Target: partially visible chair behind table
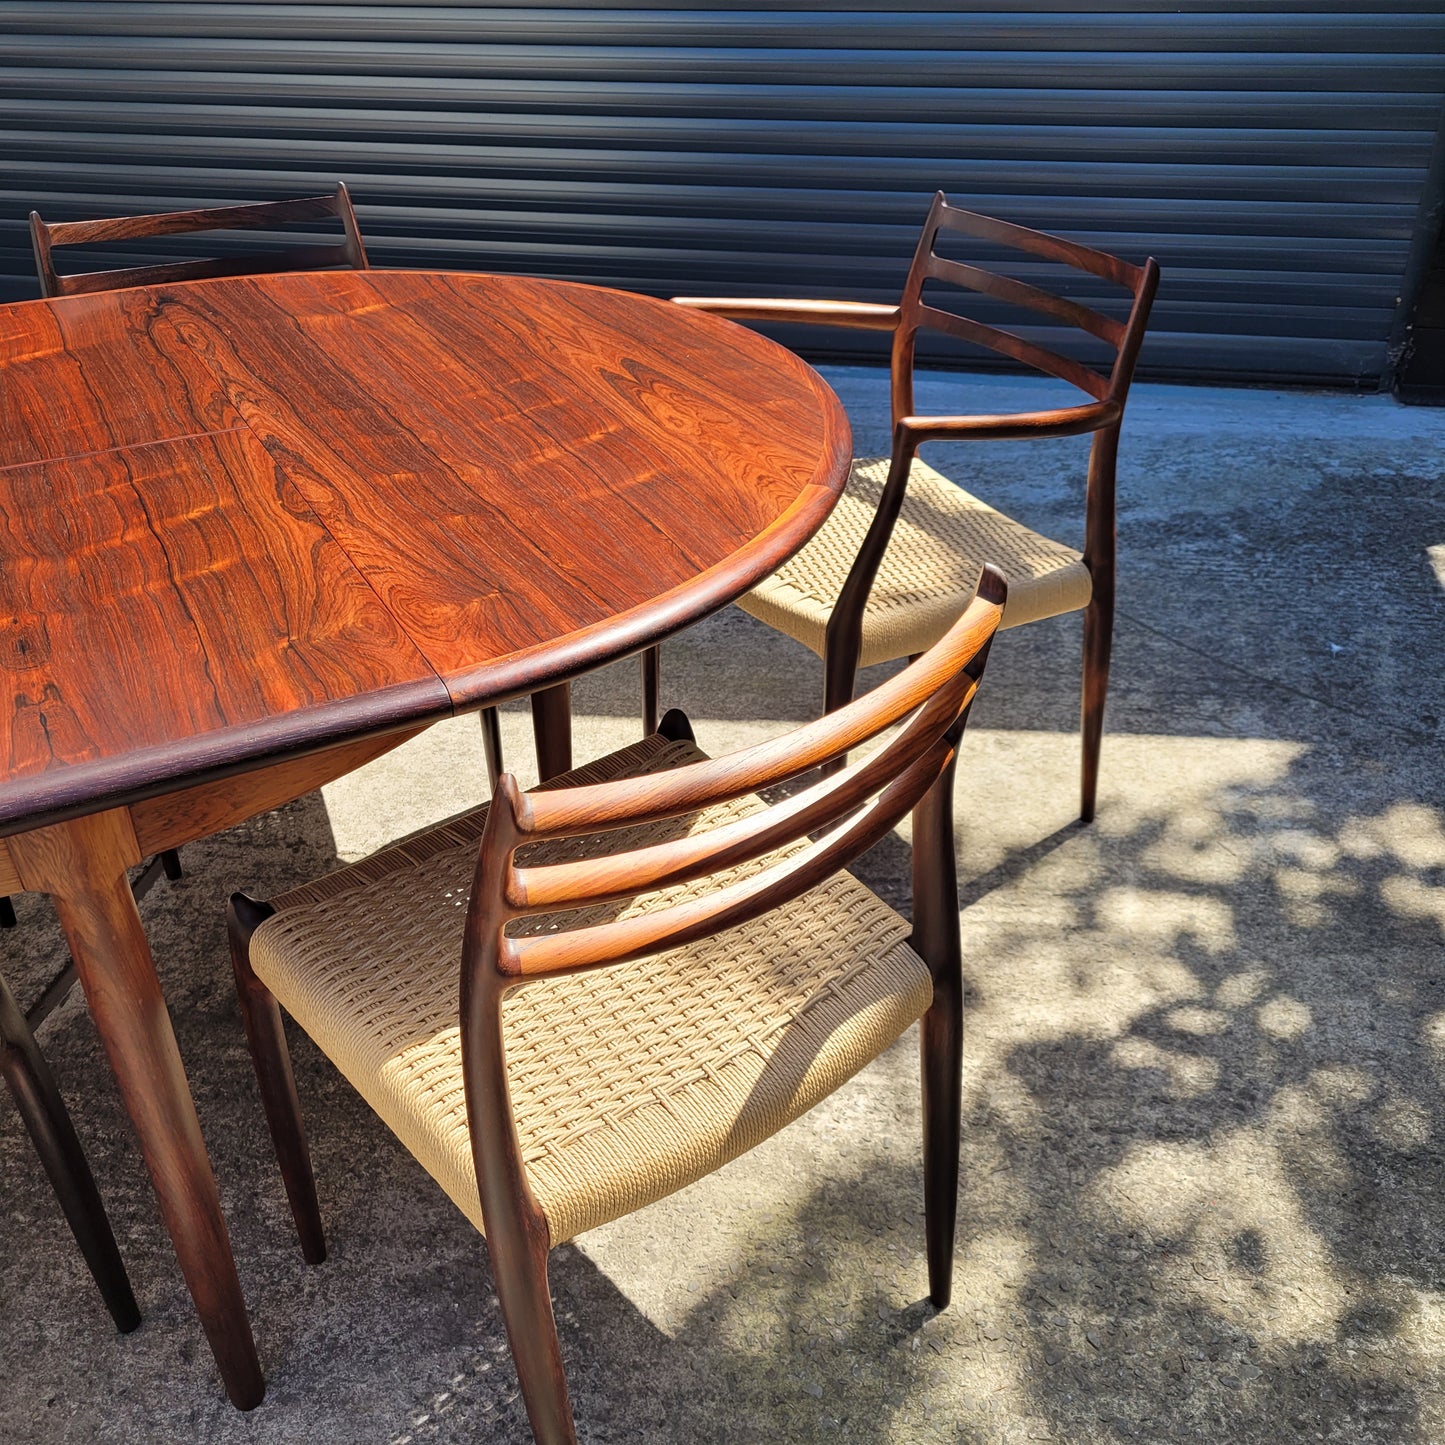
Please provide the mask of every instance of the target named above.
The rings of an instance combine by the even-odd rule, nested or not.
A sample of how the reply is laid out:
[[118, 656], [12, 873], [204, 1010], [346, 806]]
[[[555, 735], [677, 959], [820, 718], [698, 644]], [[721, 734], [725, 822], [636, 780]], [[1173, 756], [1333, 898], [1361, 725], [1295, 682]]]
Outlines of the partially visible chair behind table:
[[53, 1186], [63, 1212], [118, 1330], [132, 1332], [140, 1322], [139, 1311], [97, 1188], [72, 1123], [47, 1064], [26, 1021], [4, 979], [0, 977], [0, 1070]]
[[[30, 213], [32, 243], [42, 296], [50, 298], [191, 280], [327, 269], [368, 269], [368, 260], [347, 189], [340, 181], [329, 195], [164, 213], [48, 223], [35, 210]], [[307, 224], [339, 219], [343, 234], [340, 241], [288, 246], [281, 249], [228, 253], [223, 255], [62, 274], [55, 267], [53, 252], [58, 248], [82, 245], [104, 246], [186, 234], [258, 230], [272, 233], [287, 225]]]
[[[922, 1017], [924, 1192], [930, 1297], [941, 1308], [950, 1297], [960, 1144], [962, 985], [952, 806], [957, 748], [1007, 589], [991, 568], [966, 613], [920, 661], [846, 708], [775, 740], [712, 761], [696, 749], [683, 714], [668, 713], [659, 733], [526, 795], [505, 775], [490, 804], [266, 904], [235, 895], [230, 930], [241, 1006], [263, 1100], [305, 1257], [319, 1263], [326, 1248], [278, 1003], [296, 1019], [484, 1235], [532, 1429], [542, 1445], [570, 1445], [576, 1438], [546, 1276], [551, 1247], [666, 1196], [753, 1148], [832, 1092]], [[842, 869], [913, 811], [913, 917], [911, 926]], [[784, 800], [765, 804], [755, 794], [831, 761], [902, 721], [904, 727], [868, 756]]]
[[[737, 604], [825, 659], [825, 708], [832, 711], [852, 698], [858, 668], [920, 653], [941, 636], [971, 593], [984, 561], [997, 564], [1010, 585], [1004, 628], [1079, 609], [1084, 611], [1081, 820], [1094, 817], [1101, 736], [1111, 649], [1115, 578], [1115, 464], [1125, 404], [1159, 276], [1153, 258], [1138, 266], [1071, 241], [957, 208], [940, 192], [934, 197], [898, 306], [850, 302], [673, 298], [679, 304], [742, 320], [811, 323], [891, 332], [892, 456], [855, 460], [845, 493], [831, 517], [803, 550]], [[974, 497], [916, 458], [920, 445], [935, 441], [1016, 440], [1066, 437], [1094, 433], [1088, 469], [1082, 553], [1033, 532]], [[1076, 386], [1091, 399], [1081, 405], [1009, 415], [917, 416], [914, 407], [913, 370], [916, 336], [926, 328], [981, 346]], [[1036, 341], [934, 306], [922, 294], [928, 281], [962, 287], [1084, 333], [1114, 354], [1106, 373]], [[1128, 293], [1131, 302], [1122, 320], [1042, 288], [1051, 269], [1086, 273]], [[1023, 253], [1038, 285], [937, 254], [940, 233], [970, 236], [990, 250]]]

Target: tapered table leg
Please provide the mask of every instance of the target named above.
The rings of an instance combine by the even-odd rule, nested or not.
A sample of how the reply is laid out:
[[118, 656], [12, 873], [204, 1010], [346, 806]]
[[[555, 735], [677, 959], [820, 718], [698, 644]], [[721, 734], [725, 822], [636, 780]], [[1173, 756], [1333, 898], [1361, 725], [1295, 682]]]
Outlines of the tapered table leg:
[[26, 887], [51, 893], [93, 1017], [139, 1139], [177, 1256], [231, 1401], [240, 1409], [250, 1409], [262, 1401], [264, 1385], [216, 1187], [159, 981], [125, 871], [142, 856], [127, 812], [115, 810], [34, 830], [7, 841]]
[[534, 736], [540, 780], [544, 782], [571, 769], [571, 683], [564, 683], [531, 694], [531, 702]]

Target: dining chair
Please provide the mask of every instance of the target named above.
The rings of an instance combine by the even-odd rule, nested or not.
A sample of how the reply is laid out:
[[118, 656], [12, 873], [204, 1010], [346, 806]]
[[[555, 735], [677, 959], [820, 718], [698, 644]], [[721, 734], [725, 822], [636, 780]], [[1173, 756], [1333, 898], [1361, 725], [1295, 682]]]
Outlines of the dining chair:
[[67, 1221], [118, 1330], [126, 1334], [139, 1326], [140, 1314], [104, 1206], [73, 1125], [48, 1066], [28, 1024], [4, 978], [0, 976], [0, 1069], [53, 1187]]
[[[955, 207], [939, 191], [925, 221], [899, 304], [678, 297], [675, 303], [739, 320], [810, 323], [891, 332], [891, 456], [854, 460], [844, 495], [827, 522], [802, 551], [737, 603], [746, 611], [806, 645], [825, 661], [825, 710], [841, 707], [852, 697], [859, 668], [919, 653], [939, 639], [970, 594], [983, 562], [997, 563], [1010, 585], [1004, 628], [1076, 610], [1084, 611], [1081, 820], [1095, 815], [1100, 747], [1111, 651], [1115, 587], [1115, 475], [1121, 423], [1160, 272], [1152, 257], [1139, 266], [1078, 243]], [[1032, 532], [917, 459], [923, 443], [1059, 438], [1093, 433], [1088, 466], [1082, 552]], [[913, 375], [917, 335], [928, 329], [984, 348], [1078, 388], [1089, 400], [1083, 404], [1007, 415], [915, 415]], [[1127, 313], [1117, 318], [1038, 285], [937, 253], [943, 235], [958, 236], [1025, 257], [1025, 274], [1037, 275], [1048, 265], [1097, 278], [1128, 293]], [[1089, 346], [1113, 358], [1104, 370], [1016, 332], [943, 309], [924, 296], [930, 281], [965, 289], [1070, 328]], [[655, 692], [658, 661], [649, 664]]]
[[[656, 734], [526, 794], [504, 774], [489, 803], [268, 903], [234, 895], [229, 920], [238, 991], [266, 1115], [306, 1259], [323, 1260], [325, 1242], [280, 1009], [292, 1015], [487, 1239], [494, 1278], [534, 1436], [545, 1445], [576, 1440], [546, 1272], [551, 1247], [662, 1198], [743, 1154], [813, 1107], [922, 1018], [923, 1178], [930, 1299], [941, 1309], [950, 1299], [961, 1123], [962, 984], [952, 805], [956, 752], [1007, 592], [1000, 574], [986, 568], [975, 600], [928, 654], [857, 702], [782, 737], [712, 760], [697, 748], [684, 714], [669, 711]], [[913, 812], [913, 916], [911, 925], [843, 869]], [[756, 794], [796, 779], [901, 723], [896, 733], [848, 768], [765, 803]]]

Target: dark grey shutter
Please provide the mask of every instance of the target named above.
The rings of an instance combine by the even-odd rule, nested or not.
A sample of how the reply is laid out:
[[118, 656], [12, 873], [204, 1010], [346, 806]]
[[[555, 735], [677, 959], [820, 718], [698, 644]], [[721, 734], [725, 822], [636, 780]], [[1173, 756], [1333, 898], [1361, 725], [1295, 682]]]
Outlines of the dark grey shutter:
[[895, 297], [932, 190], [942, 188], [958, 203], [1078, 237], [1136, 259], [1153, 252], [1166, 272], [1143, 365], [1152, 373], [1360, 381], [1380, 375], [1445, 89], [1445, 11], [1438, 0], [1116, 0], [1103, 11], [1075, 0], [915, 0], [905, 11], [855, 5], [739, 6], [545, 4], [526, 8], [393, 4], [0, 3], [0, 295], [35, 295], [24, 217], [33, 204], [54, 219], [299, 194], [347, 179], [376, 263], [516, 270], [653, 291]]

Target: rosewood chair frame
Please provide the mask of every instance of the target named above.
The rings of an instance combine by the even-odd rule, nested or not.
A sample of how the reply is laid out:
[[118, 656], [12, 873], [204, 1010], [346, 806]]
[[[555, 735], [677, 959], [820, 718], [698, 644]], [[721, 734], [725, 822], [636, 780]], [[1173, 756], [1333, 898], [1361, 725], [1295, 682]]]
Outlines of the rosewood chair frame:
[[[189, 280], [335, 268], [368, 269], [369, 264], [347, 188], [341, 181], [331, 195], [167, 213], [46, 224], [36, 210], [30, 213], [31, 236], [42, 296], [49, 298]], [[52, 254], [53, 248], [84, 244], [98, 244], [221, 230], [269, 230], [283, 225], [327, 220], [340, 219], [345, 237], [340, 242], [298, 246], [267, 252], [169, 262], [65, 275], [57, 273]]]
[[[1084, 563], [1092, 579], [1092, 599], [1085, 610], [1083, 647], [1081, 821], [1090, 822], [1095, 814], [1100, 746], [1112, 645], [1116, 560], [1116, 463], [1124, 408], [1158, 282], [1159, 268], [1152, 257], [1138, 266], [1069, 240], [958, 208], [939, 191], [933, 199], [898, 306], [851, 302], [677, 297], [675, 303], [739, 320], [819, 324], [892, 333], [891, 404], [893, 430], [890, 469], [872, 523], [837, 600], [825, 633], [825, 710], [839, 708], [853, 697], [868, 599], [902, 506], [912, 463], [922, 444], [943, 441], [1043, 439], [1093, 433], [1086, 487]], [[927, 328], [982, 347], [1073, 385], [1090, 398], [1086, 404], [1006, 415], [919, 416], [914, 413], [913, 367], [918, 332]], [[936, 241], [942, 232], [959, 233], [1091, 274], [1129, 291], [1133, 302], [1123, 322], [1036, 286], [936, 254]], [[1015, 333], [934, 307], [923, 299], [924, 284], [933, 279], [1004, 301], [1077, 328], [1110, 346], [1116, 355], [1107, 374]]]
[[5, 982], [0, 977], [0, 1069], [55, 1192], [66, 1219], [117, 1328], [124, 1334], [136, 1329], [141, 1317], [105, 1209], [79, 1140], [49, 1068], [40, 1051], [28, 1023]]
[[[774, 741], [658, 774], [525, 794], [509, 773], [497, 785], [481, 842], [466, 920], [460, 967], [462, 1063], [474, 1162], [493, 1273], [532, 1429], [540, 1445], [574, 1445], [576, 1434], [548, 1286], [549, 1225], [527, 1181], [510, 1098], [502, 1017], [503, 996], [518, 983], [642, 959], [747, 923], [806, 892], [845, 866], [913, 812], [913, 946], [933, 977], [933, 1000], [921, 1029], [926, 1240], [931, 1299], [940, 1309], [950, 1301], [961, 1127], [962, 981], [953, 816], [956, 753], [1008, 590], [999, 572], [985, 567], [976, 599], [941, 641], [914, 664], [856, 702]], [[306, 1259], [324, 1259], [324, 1238], [278, 1003], [250, 967], [250, 936], [274, 909], [236, 894], [229, 918], [238, 989], [270, 1128]], [[515, 853], [526, 845], [675, 818], [766, 789], [828, 764], [902, 721], [905, 726], [874, 753], [763, 810], [704, 833], [582, 861], [518, 866]], [[672, 906], [559, 932], [513, 937], [507, 927], [519, 918], [633, 898], [752, 861], [807, 839], [813, 840], [757, 874]], [[671, 710], [660, 726], [668, 738], [692, 737], [685, 715]]]

